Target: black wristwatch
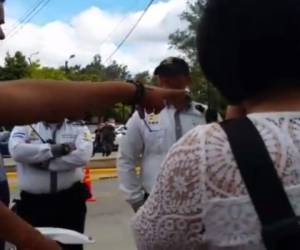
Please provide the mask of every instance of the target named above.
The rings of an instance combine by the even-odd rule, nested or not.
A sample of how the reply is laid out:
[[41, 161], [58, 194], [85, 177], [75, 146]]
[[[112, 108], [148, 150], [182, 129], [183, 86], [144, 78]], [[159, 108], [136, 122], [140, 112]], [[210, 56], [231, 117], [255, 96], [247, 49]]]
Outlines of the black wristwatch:
[[135, 81], [131, 80], [127, 80], [127, 82], [132, 84], [135, 85], [136, 89], [132, 102], [131, 102], [134, 107], [142, 102], [143, 98], [145, 97], [146, 91], [145, 87], [142, 83]]
[[71, 146], [68, 144], [62, 144], [63, 148], [62, 146], [63, 154], [64, 155], [65, 155], [69, 154], [72, 150]]

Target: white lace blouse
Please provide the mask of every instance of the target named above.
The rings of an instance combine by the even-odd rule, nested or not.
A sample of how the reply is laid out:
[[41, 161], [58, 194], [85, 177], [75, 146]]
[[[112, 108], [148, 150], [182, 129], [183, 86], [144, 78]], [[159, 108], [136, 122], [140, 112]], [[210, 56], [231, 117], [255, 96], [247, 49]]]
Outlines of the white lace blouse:
[[[173, 146], [164, 162], [154, 190], [145, 205], [139, 211], [133, 220], [132, 224], [137, 245], [139, 250], [205, 250], [261, 250], [265, 249], [261, 242], [259, 221], [249, 198], [235, 161], [225, 134], [218, 124], [197, 127], [181, 139], [178, 143]], [[299, 176], [300, 164], [300, 112], [282, 112], [280, 113], [262, 113], [249, 115], [262, 136], [278, 172], [288, 192], [290, 199], [297, 214], [300, 214], [300, 180]], [[249, 148], [249, 157], [251, 157], [251, 148]]]

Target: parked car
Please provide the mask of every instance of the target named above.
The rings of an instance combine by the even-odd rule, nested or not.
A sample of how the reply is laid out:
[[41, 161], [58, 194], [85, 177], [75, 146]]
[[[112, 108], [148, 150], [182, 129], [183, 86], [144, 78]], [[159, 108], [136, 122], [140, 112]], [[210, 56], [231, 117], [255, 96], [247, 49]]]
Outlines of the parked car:
[[118, 149], [118, 147], [120, 143], [121, 138], [126, 134], [127, 127], [124, 125], [119, 125], [115, 130], [115, 139], [114, 143], [116, 152]]

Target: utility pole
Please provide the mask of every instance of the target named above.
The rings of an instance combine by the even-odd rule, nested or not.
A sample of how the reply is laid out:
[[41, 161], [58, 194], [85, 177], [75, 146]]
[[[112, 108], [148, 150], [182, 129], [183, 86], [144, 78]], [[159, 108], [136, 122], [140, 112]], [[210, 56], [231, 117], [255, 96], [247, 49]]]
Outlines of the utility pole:
[[29, 63], [31, 66], [32, 62], [31, 58], [34, 56], [38, 55], [39, 53], [39, 51], [35, 52], [31, 54], [30, 55], [28, 58]]

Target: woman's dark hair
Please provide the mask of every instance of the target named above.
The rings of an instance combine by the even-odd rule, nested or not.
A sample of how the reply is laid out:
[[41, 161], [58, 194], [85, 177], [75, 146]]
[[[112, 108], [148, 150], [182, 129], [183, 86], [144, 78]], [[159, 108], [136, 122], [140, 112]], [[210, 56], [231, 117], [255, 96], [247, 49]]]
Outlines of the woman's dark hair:
[[206, 76], [220, 91], [230, 102], [237, 103], [257, 95], [274, 87], [296, 86], [300, 86], [300, 0], [208, 0], [207, 6], [198, 28], [197, 44], [199, 61]]

